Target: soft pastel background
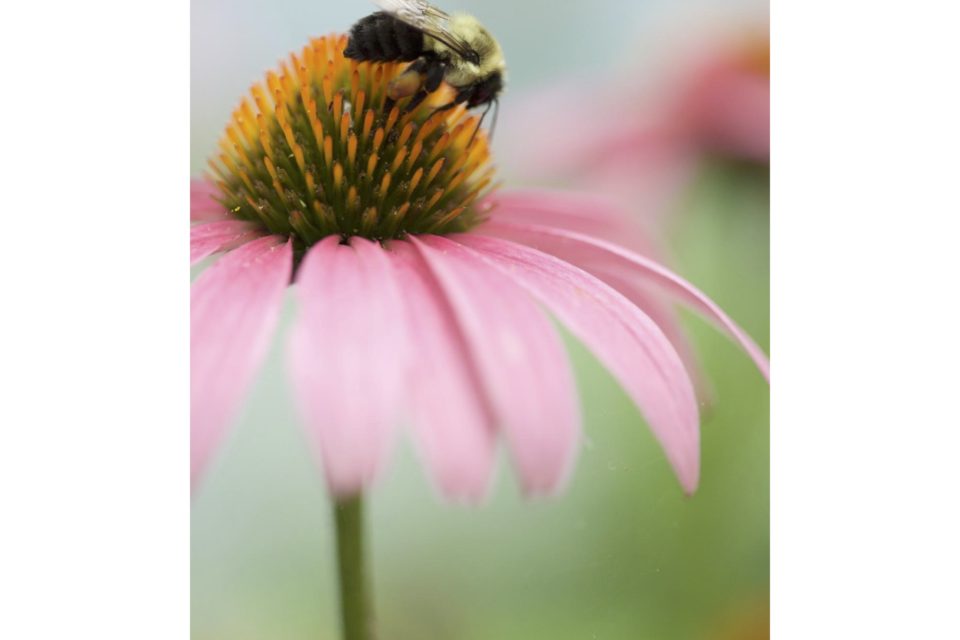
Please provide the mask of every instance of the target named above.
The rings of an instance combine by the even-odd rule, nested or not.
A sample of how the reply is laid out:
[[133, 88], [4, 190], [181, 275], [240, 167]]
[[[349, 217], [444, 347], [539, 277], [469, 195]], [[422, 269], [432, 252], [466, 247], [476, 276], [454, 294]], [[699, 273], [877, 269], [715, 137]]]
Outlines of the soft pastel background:
[[[567, 493], [558, 500], [523, 502], [505, 463], [489, 503], [474, 510], [438, 502], [406, 443], [370, 500], [370, 532], [380, 637], [387, 639], [664, 639], [729, 640], [767, 637], [769, 570], [769, 390], [749, 361], [721, 336], [692, 317], [687, 324], [716, 390], [717, 402], [704, 416], [702, 487], [693, 498], [685, 498], [642, 419], [613, 381], [581, 347], [571, 344], [583, 398], [586, 444]], [[192, 525], [192, 624], [194, 639], [336, 639], [338, 628], [329, 499], [307, 453], [292, 411], [279, 338], [241, 419], [194, 501]], [[502, 103], [502, 120], [508, 125], [510, 109], [544, 85], [609, 78], [640, 86], [669, 66], [672, 53], [718, 24], [766, 25], [764, 1], [671, 2], [664, 0], [558, 3], [547, 0], [443, 2], [443, 8], [474, 11], [501, 40], [510, 64], [510, 88]], [[668, 212], [666, 230], [674, 267], [715, 299], [766, 348], [769, 343], [769, 195], [765, 167], [706, 157]], [[191, 70], [192, 134], [191, 170], [199, 175], [240, 95], [273, 64], [314, 35], [345, 29], [373, 6], [363, 0], [313, 1], [193, 0]], [[615, 73], [629, 66], [632, 76]]]

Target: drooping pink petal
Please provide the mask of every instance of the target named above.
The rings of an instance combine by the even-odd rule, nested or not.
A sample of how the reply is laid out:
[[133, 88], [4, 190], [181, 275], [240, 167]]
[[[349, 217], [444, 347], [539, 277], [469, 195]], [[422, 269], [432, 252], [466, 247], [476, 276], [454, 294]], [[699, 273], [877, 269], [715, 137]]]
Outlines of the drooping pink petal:
[[614, 288], [639, 308], [657, 324], [674, 347], [684, 364], [693, 382], [701, 407], [713, 405], [715, 397], [714, 389], [704, 372], [703, 366], [682, 326], [676, 309], [672, 304], [651, 292], [637, 285], [635, 279], [629, 279], [620, 274], [610, 274], [602, 271], [581, 267]]
[[408, 241], [395, 241], [390, 244], [388, 252], [397, 271], [398, 280], [407, 312], [407, 325], [414, 354], [412, 371], [408, 378], [408, 391], [415, 437], [419, 450], [438, 488], [450, 499], [481, 500], [487, 493], [493, 472], [495, 439], [491, 407], [485, 397], [471, 356], [456, 323], [447, 298], [420, 255]]
[[190, 187], [191, 205], [191, 221], [198, 222], [220, 220], [228, 218], [229, 214], [223, 206], [213, 198], [219, 194], [217, 187], [210, 181], [206, 179], [191, 179]]
[[191, 236], [190, 257], [192, 266], [216, 252], [232, 249], [253, 239], [258, 236], [255, 224], [249, 222], [236, 220], [221, 220], [215, 222], [193, 225], [190, 230]]
[[641, 273], [652, 288], [688, 306], [716, 323], [749, 355], [765, 378], [769, 380], [769, 361], [758, 345], [713, 301], [687, 281], [653, 261], [608, 242], [579, 233], [539, 225], [517, 224], [496, 220], [492, 220], [477, 231], [524, 244], [557, 256], [592, 272], [618, 274], [635, 279]]
[[481, 206], [491, 221], [540, 225], [565, 229], [612, 241], [654, 259], [662, 259], [659, 240], [651, 236], [651, 232], [638, 225], [635, 218], [625, 213], [623, 207], [610, 198], [596, 193], [539, 189], [513, 189], [506, 191], [496, 191], [483, 200]]
[[278, 317], [284, 292], [289, 282], [292, 263], [292, 245], [275, 235], [255, 240], [228, 253], [196, 280], [191, 289], [191, 470], [194, 485], [224, 434], [226, 427], [237, 411], [267, 351]]
[[402, 395], [409, 364], [405, 311], [396, 283], [395, 268], [380, 244], [354, 237], [350, 246], [340, 244], [340, 237], [329, 237], [310, 249], [299, 268], [295, 290], [300, 309], [289, 342], [289, 359], [296, 397], [310, 437], [322, 464], [332, 494], [339, 496], [353, 495], [369, 486], [386, 462], [400, 416]]
[[644, 415], [651, 429], [663, 448], [685, 491], [692, 494], [699, 480], [699, 421], [696, 400], [690, 380], [675, 350], [653, 321], [612, 288], [585, 272], [552, 256], [516, 243], [496, 238], [465, 234], [453, 237], [456, 241], [474, 249], [500, 268], [513, 280], [526, 288], [547, 307], [584, 343], [613, 374]]
[[443, 237], [425, 236], [420, 240], [410, 240], [418, 249], [447, 297], [494, 410], [498, 425], [504, 430], [525, 492], [529, 494], [553, 493], [560, 488], [572, 466], [577, 451], [580, 421], [577, 392], [565, 348], [554, 326], [527, 293], [471, 249]]
[[[533, 224], [570, 230], [610, 241], [658, 261], [664, 261], [664, 252], [657, 240], [611, 199], [601, 195], [581, 192], [530, 189], [493, 192], [484, 202], [484, 206], [491, 207], [487, 217], [493, 221], [523, 224]], [[615, 277], [592, 270], [584, 266], [586, 270], [596, 275], [622, 293], [657, 323], [677, 350], [693, 378], [701, 403], [710, 404], [713, 396], [712, 389], [672, 306], [663, 297], [635, 286], [630, 277]]]

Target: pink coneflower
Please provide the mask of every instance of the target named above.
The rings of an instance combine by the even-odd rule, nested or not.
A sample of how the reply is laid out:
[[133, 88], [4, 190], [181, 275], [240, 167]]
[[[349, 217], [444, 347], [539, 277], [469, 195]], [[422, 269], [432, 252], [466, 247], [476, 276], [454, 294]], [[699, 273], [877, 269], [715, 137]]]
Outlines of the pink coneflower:
[[[589, 196], [542, 192], [494, 193], [487, 138], [463, 108], [436, 114], [428, 103], [407, 114], [385, 100], [385, 88], [400, 65], [358, 63], [343, 58], [344, 36], [318, 38], [255, 87], [235, 112], [212, 167], [216, 179], [192, 185], [192, 262], [223, 253], [194, 283], [192, 293], [192, 465], [195, 484], [240, 407], [273, 336], [285, 290], [293, 285], [299, 311], [287, 345], [290, 376], [306, 430], [338, 508], [338, 532], [359, 528], [357, 496], [370, 487], [388, 459], [399, 425], [408, 425], [428, 473], [445, 497], [473, 501], [483, 498], [490, 484], [497, 442], [503, 439], [525, 494], [558, 492], [573, 466], [580, 439], [580, 416], [573, 374], [553, 316], [588, 347], [613, 374], [642, 412], [687, 494], [696, 490], [699, 474], [699, 417], [693, 386], [675, 347], [655, 321], [665, 295], [713, 320], [746, 350], [766, 377], [769, 368], [765, 355], [714, 303], [687, 282], [646, 257], [588, 233], [595, 226], [609, 238], [621, 223], [609, 205]], [[343, 569], [361, 563], [356, 547], [343, 543], [340, 548], [345, 593], [354, 591], [356, 574]], [[363, 617], [363, 605], [345, 596], [345, 622]]]
[[655, 230], [676, 205], [694, 179], [703, 158], [729, 160], [762, 166], [770, 162], [770, 44], [765, 29], [727, 26], [723, 31], [673, 37], [658, 69], [627, 68], [587, 81], [566, 81], [527, 94], [503, 114], [505, 169], [518, 180], [535, 184], [569, 184], [610, 195]]
[[704, 47], [684, 65], [684, 73], [676, 80], [679, 86], [673, 108], [678, 127], [700, 151], [724, 157], [768, 164], [770, 156], [770, 43], [768, 34], [758, 29], [754, 31], [744, 30], [714, 42], [708, 47]]
[[679, 195], [689, 184], [696, 169], [697, 155], [686, 132], [680, 128], [674, 114], [675, 103], [649, 91], [638, 91], [634, 70], [587, 81], [568, 80], [521, 95], [503, 115], [501, 125], [504, 171], [520, 182], [541, 185], [570, 185], [607, 195], [638, 216], [650, 231], [656, 231], [662, 218], [676, 205]]

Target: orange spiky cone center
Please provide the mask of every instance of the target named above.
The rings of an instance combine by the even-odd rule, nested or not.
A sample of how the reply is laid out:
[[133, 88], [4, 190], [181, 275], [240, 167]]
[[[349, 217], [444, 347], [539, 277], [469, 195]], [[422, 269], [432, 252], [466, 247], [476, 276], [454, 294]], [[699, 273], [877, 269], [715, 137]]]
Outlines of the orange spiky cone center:
[[401, 63], [360, 63], [343, 57], [347, 36], [335, 35], [315, 39], [250, 90], [234, 113], [220, 144], [220, 153], [210, 163], [224, 205], [236, 218], [261, 223], [268, 232], [293, 237], [301, 247], [308, 247], [329, 235], [358, 236], [381, 240], [425, 233], [443, 234], [466, 231], [481, 221], [474, 203], [491, 188], [494, 173], [486, 133], [477, 130], [477, 120], [461, 106], [439, 113], [435, 107], [448, 102], [453, 92], [443, 87], [416, 109], [405, 114], [405, 99], [394, 105], [387, 99], [387, 84], [405, 68]]

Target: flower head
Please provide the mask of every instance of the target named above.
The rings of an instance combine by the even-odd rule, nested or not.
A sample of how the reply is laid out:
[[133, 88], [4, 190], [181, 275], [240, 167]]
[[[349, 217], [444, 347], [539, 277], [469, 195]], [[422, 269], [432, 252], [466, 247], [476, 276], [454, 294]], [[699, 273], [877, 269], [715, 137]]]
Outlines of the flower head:
[[605, 238], [628, 237], [631, 227], [613, 206], [592, 196], [545, 192], [485, 193], [492, 177], [485, 135], [461, 108], [434, 114], [436, 103], [405, 113], [405, 103], [391, 104], [385, 99], [386, 84], [401, 70], [398, 66], [344, 61], [342, 36], [316, 40], [255, 88], [234, 115], [213, 168], [217, 182], [196, 182], [192, 194], [191, 256], [194, 262], [226, 252], [195, 281], [192, 292], [192, 451], [194, 480], [206, 466], [238, 410], [270, 343], [285, 290], [293, 283], [299, 311], [287, 343], [290, 374], [300, 412], [332, 493], [344, 497], [372, 484], [388, 458], [399, 424], [408, 424], [430, 475], [447, 497], [482, 498], [489, 484], [498, 439], [505, 442], [526, 493], [548, 493], [560, 489], [576, 456], [580, 426], [576, 388], [564, 346], [548, 311], [593, 351], [639, 407], [686, 491], [693, 492], [699, 479], [699, 411], [690, 378], [662, 319], [669, 316], [671, 301], [683, 302], [719, 324], [767, 372], [764, 353], [712, 302], [686, 282], [648, 258], [588, 234], [595, 229]]
[[327, 236], [360, 237], [380, 240], [424, 233], [444, 234], [471, 229], [479, 221], [473, 203], [490, 187], [493, 177], [486, 135], [477, 135], [477, 121], [460, 106], [449, 111], [436, 108], [446, 91], [407, 114], [387, 97], [387, 81], [397, 75], [400, 63], [368, 64], [345, 58], [346, 36], [318, 38], [281, 64], [279, 72], [268, 72], [265, 83], [254, 85], [235, 112], [220, 143], [221, 153], [211, 164], [221, 193], [217, 199], [238, 219], [257, 223], [271, 233], [291, 237], [298, 249], [309, 247]]

